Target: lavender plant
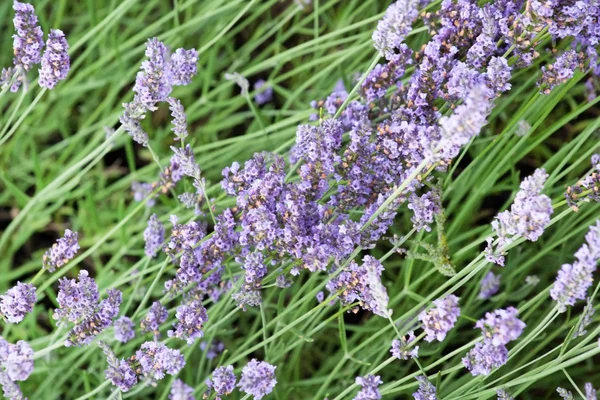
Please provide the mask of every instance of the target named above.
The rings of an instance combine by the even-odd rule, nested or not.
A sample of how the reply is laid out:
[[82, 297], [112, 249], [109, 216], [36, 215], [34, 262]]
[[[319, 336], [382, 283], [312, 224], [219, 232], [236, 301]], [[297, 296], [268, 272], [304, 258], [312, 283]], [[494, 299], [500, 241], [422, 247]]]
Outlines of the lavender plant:
[[600, 353], [595, 274], [598, 260], [599, 198], [598, 117], [600, 6], [596, 0], [565, 2], [547, 0], [479, 2], [464, 0], [380, 2], [373, 0], [279, 2], [274, 0], [116, 2], [99, 1], [37, 7], [17, 1], [1, 6], [0, 26], [15, 37], [0, 43], [0, 134], [0, 277], [0, 384], [7, 399], [106, 398], [208, 399], [325, 398], [503, 399], [553, 397], [594, 399], [599, 382], [592, 361]]

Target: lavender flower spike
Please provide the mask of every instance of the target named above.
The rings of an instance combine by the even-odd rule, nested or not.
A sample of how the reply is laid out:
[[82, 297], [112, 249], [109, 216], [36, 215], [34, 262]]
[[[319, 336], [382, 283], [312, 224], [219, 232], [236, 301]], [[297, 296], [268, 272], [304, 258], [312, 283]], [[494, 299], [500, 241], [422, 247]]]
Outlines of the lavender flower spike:
[[152, 379], [160, 380], [164, 378], [165, 374], [174, 375], [178, 374], [181, 369], [185, 366], [185, 361], [184, 357], [179, 350], [167, 348], [164, 344], [152, 341], [144, 343], [136, 353], [136, 359], [139, 361], [142, 373]]
[[38, 24], [38, 20], [34, 12], [34, 7], [29, 4], [20, 2], [15, 0], [12, 7], [15, 11], [13, 22], [17, 33], [13, 37], [14, 65], [21, 68], [25, 71], [29, 71], [33, 65], [40, 63], [41, 59], [41, 50], [44, 46], [43, 37], [43, 33]]
[[168, 316], [168, 312], [167, 308], [157, 301], [155, 301], [148, 312], [145, 317], [140, 324], [143, 332], [153, 332], [156, 337], [159, 333], [159, 328], [162, 323], [166, 320]]
[[238, 386], [242, 392], [252, 395], [255, 400], [259, 400], [268, 394], [271, 393], [277, 382], [275, 375], [275, 371], [276, 367], [266, 362], [262, 361], [260, 362], [253, 358], [242, 370], [241, 377]]
[[585, 237], [586, 241], [575, 254], [576, 261], [572, 264], [565, 264], [561, 267], [553, 287], [550, 292], [551, 296], [558, 304], [560, 313], [566, 311], [566, 307], [574, 305], [577, 300], [581, 300], [586, 297], [587, 291], [593, 281], [593, 274], [597, 268], [597, 263], [600, 258], [600, 220], [597, 220], [595, 225], [591, 226]]
[[66, 230], [63, 238], [58, 239], [56, 243], [45, 253], [42, 259], [43, 263], [43, 267], [52, 272], [57, 268], [62, 266], [72, 259], [80, 248], [78, 242], [78, 233], [67, 229]]
[[188, 344], [192, 344], [197, 338], [203, 337], [202, 326], [209, 320], [205, 308], [200, 300], [193, 300], [187, 304], [183, 304], [177, 308], [176, 315], [177, 322], [174, 324], [175, 330], [168, 331], [168, 337], [175, 337], [186, 340]]
[[419, 319], [423, 324], [423, 328], [426, 334], [425, 340], [428, 342], [432, 342], [434, 340], [442, 341], [445, 339], [447, 332], [453, 328], [460, 314], [460, 309], [458, 306], [459, 298], [454, 295], [448, 295], [447, 297], [433, 301], [435, 307], [423, 312], [419, 315]]
[[114, 335], [116, 340], [122, 343], [126, 343], [135, 337], [135, 333], [134, 324], [128, 316], [122, 316], [114, 322]]
[[354, 400], [378, 400], [382, 397], [377, 387], [383, 383], [383, 382], [379, 376], [369, 375], [363, 377], [356, 377], [356, 384], [360, 385], [362, 388], [357, 394], [354, 398]]
[[186, 114], [183, 106], [179, 100], [172, 97], [169, 97], [167, 100], [173, 118], [172, 122], [173, 126], [172, 130], [175, 134], [175, 141], [184, 140], [188, 136]]
[[195, 400], [194, 393], [194, 389], [188, 385], [184, 383], [181, 379], [177, 379], [173, 382], [169, 396], [169, 400]]
[[266, 81], [260, 79], [254, 83], [253, 87], [255, 92], [257, 92], [255, 95], [255, 101], [257, 105], [262, 105], [271, 101], [273, 96], [273, 89], [268, 83], [265, 87]]
[[136, 94], [134, 99], [134, 103], [138, 104], [149, 111], [153, 111], [157, 109], [156, 104], [166, 100], [171, 91], [172, 85], [172, 74], [167, 45], [154, 38], [148, 40], [145, 54], [148, 59], [142, 62], [141, 68], [142, 70], [138, 72], [133, 90]]
[[513, 307], [509, 307], [506, 309], [500, 309], [493, 312], [489, 312], [485, 314], [485, 318], [478, 320], [475, 326], [481, 330], [486, 340], [490, 340], [494, 346], [506, 345], [508, 343], [517, 339], [522, 333], [526, 326], [527, 325], [517, 318], [518, 310]]
[[490, 271], [484, 277], [480, 284], [480, 292], [477, 298], [484, 300], [488, 299], [498, 292], [499, 289], [501, 276], [497, 275]]
[[234, 366], [230, 365], [225, 367], [223, 366], [217, 368], [213, 371], [212, 375], [212, 379], [207, 382], [207, 385], [213, 390], [214, 390], [217, 396], [221, 396], [228, 395], [234, 391], [236, 382], [236, 377], [233, 371], [233, 367]]
[[187, 49], [179, 48], [171, 56], [172, 85], [176, 86], [184, 86], [189, 84], [194, 76], [197, 74], [197, 68], [198, 54], [195, 49], [185, 50]]
[[165, 230], [163, 225], [158, 219], [157, 214], [153, 214], [148, 221], [148, 225], [144, 231], [143, 235], [145, 242], [145, 254], [150, 257], [155, 257], [160, 249], [165, 239]]
[[429, 381], [425, 376], [421, 375], [416, 377], [419, 384], [419, 388], [417, 392], [413, 393], [414, 400], [437, 400], [437, 396], [436, 387], [432, 384]]
[[0, 315], [2, 316], [11, 323], [18, 323], [22, 321], [26, 315], [32, 311], [36, 301], [36, 288], [31, 284], [18, 282], [16, 286], [8, 290], [6, 294], [0, 296]]
[[30, 345], [26, 342], [22, 340], [13, 345], [0, 336], [0, 371], [5, 372], [12, 381], [26, 381], [33, 371], [34, 367], [34, 361], [33, 357], [34, 353]]
[[39, 71], [39, 86], [52, 90], [58, 82], [65, 79], [70, 69], [70, 59], [68, 53], [69, 46], [67, 42], [64, 34], [61, 30], [53, 29], [49, 33], [45, 51], [42, 58], [41, 63], [42, 68]]
[[397, 358], [402, 360], [406, 360], [414, 358], [418, 358], [418, 354], [419, 346], [412, 346], [412, 348], [408, 348], [411, 344], [416, 338], [413, 331], [409, 331], [408, 334], [408, 339], [405, 335], [400, 339], [394, 339], [392, 342], [392, 347], [390, 351], [393, 356]]
[[397, 50], [399, 50], [407, 34], [410, 32], [413, 21], [417, 18], [418, 14], [417, 7], [420, 1], [410, 0], [399, 0], [388, 7], [384, 16], [378, 23], [377, 27], [372, 36], [374, 46], [388, 61], [392, 61]]

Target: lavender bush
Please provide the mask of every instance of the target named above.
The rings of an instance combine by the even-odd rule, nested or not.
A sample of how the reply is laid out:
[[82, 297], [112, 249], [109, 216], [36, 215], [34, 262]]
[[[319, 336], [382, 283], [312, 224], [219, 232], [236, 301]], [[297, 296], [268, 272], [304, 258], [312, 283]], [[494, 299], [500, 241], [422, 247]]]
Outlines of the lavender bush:
[[209, 399], [434, 399], [595, 398], [600, 382], [593, 362], [600, 352], [596, 272], [600, 251], [600, 163], [598, 91], [600, 87], [600, 2], [593, 0], [566, 2], [543, 0], [478, 2], [467, 0], [325, 1], [234, 0], [230, 2], [170, 1], [140, 2], [136, 0], [31, 4], [15, 1], [0, 5], [2, 32], [15, 32], [0, 43], [0, 301], [0, 383], [5, 399], [152, 398], [178, 400]]

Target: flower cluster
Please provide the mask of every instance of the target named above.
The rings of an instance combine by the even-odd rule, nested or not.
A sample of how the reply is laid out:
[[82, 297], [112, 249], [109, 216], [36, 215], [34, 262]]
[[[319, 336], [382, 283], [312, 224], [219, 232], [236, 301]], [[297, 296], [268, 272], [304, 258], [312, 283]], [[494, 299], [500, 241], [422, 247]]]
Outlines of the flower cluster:
[[78, 241], [78, 233], [70, 230], [66, 229], [63, 237], [58, 239], [56, 243], [49, 249], [45, 253], [42, 258], [44, 268], [48, 269], [51, 272], [67, 263], [68, 261], [72, 259], [80, 248]]
[[140, 365], [142, 373], [149, 378], [157, 380], [164, 378], [165, 374], [174, 375], [178, 374], [180, 370], [184, 367], [185, 361], [184, 357], [179, 350], [167, 348], [164, 344], [152, 341], [144, 343], [136, 353], [135, 356]]
[[0, 386], [2, 386], [5, 396], [13, 400], [23, 399], [21, 391], [16, 381], [26, 381], [33, 371], [34, 367], [33, 351], [29, 344], [24, 341], [19, 341], [15, 344], [8, 343], [3, 337], [0, 337]]
[[277, 382], [275, 375], [275, 371], [276, 367], [266, 362], [253, 359], [242, 369], [241, 376], [238, 385], [241, 391], [254, 397], [255, 400], [259, 400], [268, 394], [271, 393]]
[[273, 96], [273, 89], [265, 80], [260, 79], [255, 82], [253, 88], [256, 93], [254, 98], [257, 105], [261, 105], [265, 104], [271, 101]]
[[173, 324], [175, 329], [168, 331], [168, 336], [186, 340], [188, 344], [192, 344], [197, 338], [203, 337], [203, 333], [202, 329], [204, 324], [208, 321], [208, 318], [205, 307], [203, 305], [201, 300], [193, 299], [178, 307], [176, 313], [177, 322]]
[[116, 387], [123, 392], [128, 392], [138, 381], [138, 376], [134, 368], [130, 362], [123, 359], [118, 359], [110, 347], [105, 342], [99, 342], [98, 345], [102, 349], [106, 356], [108, 367], [105, 371], [105, 377]]
[[159, 329], [161, 324], [165, 322], [168, 316], [168, 311], [166, 307], [156, 300], [151, 306], [143, 320], [141, 321], [140, 326], [143, 332], [152, 332], [156, 338], [159, 336]]
[[434, 307], [419, 314], [419, 319], [422, 323], [423, 328], [426, 334], [425, 340], [431, 342], [434, 340], [442, 341], [445, 339], [446, 335], [454, 326], [460, 314], [460, 309], [458, 306], [459, 298], [454, 295], [449, 295], [442, 299], [438, 299], [434, 301]]
[[354, 398], [354, 400], [377, 400], [381, 399], [381, 395], [378, 388], [383, 382], [379, 376], [369, 375], [363, 377], [356, 377], [356, 384], [360, 385], [361, 389]]
[[481, 330], [485, 341], [477, 343], [475, 347], [471, 350], [463, 360], [465, 367], [470, 370], [473, 376], [482, 375], [488, 375], [492, 369], [505, 365], [508, 359], [508, 351], [506, 344], [517, 339], [522, 333], [526, 325], [521, 320], [517, 318], [518, 310], [512, 307], [508, 307], [510, 308], [497, 310], [492, 313], [486, 313], [485, 318], [478, 321], [475, 326]]
[[236, 383], [237, 378], [233, 371], [233, 367], [234, 366], [230, 365], [225, 367], [223, 366], [217, 368], [213, 371], [211, 379], [207, 381], [207, 386], [215, 392], [217, 396], [216, 398], [220, 400], [220, 396], [229, 395], [235, 389]]
[[417, 392], [413, 393], [413, 398], [416, 400], [437, 400], [437, 393], [436, 388], [425, 376], [421, 375], [416, 377], [419, 385], [419, 388]]
[[128, 316], [123, 316], [114, 321], [114, 336], [116, 340], [122, 343], [127, 343], [135, 337], [135, 326], [133, 322]]
[[480, 284], [480, 292], [478, 298], [483, 300], [488, 299], [498, 292], [500, 284], [501, 276], [497, 275], [490, 271], [485, 276], [482, 280]]
[[486, 256], [489, 261], [504, 266], [504, 254], [502, 248], [513, 242], [513, 236], [521, 236], [530, 241], [536, 241], [543, 233], [545, 229], [550, 223], [550, 217], [553, 212], [551, 199], [547, 196], [541, 193], [543, 187], [548, 175], [544, 169], [537, 169], [533, 175], [526, 178], [521, 182], [520, 189], [510, 209], [500, 213], [492, 223], [492, 227], [498, 236], [497, 249], [494, 251], [492, 238], [487, 238], [488, 244], [486, 251]]
[[171, 386], [171, 390], [169, 396], [169, 400], [195, 400], [194, 393], [194, 389], [188, 385], [184, 383], [181, 379], [176, 379]]
[[0, 296], [0, 315], [11, 323], [18, 323], [22, 321], [28, 313], [32, 312], [36, 301], [36, 288], [31, 284], [29, 284], [18, 282], [17, 285], [7, 291], [6, 294]]
[[110, 326], [118, 314], [122, 300], [122, 293], [118, 290], [110, 288], [107, 292], [107, 298], [103, 299], [95, 308], [92, 313], [87, 316], [76, 324], [69, 333], [65, 345], [66, 347], [87, 345], [101, 332]]
[[412, 345], [416, 338], [413, 331], [407, 333], [408, 337], [404, 336], [399, 339], [394, 339], [392, 342], [392, 347], [390, 351], [393, 356], [399, 359], [403, 360], [407, 360], [418, 357], [419, 346]]
[[65, 79], [70, 69], [70, 59], [68, 55], [69, 46], [66, 40], [64, 33], [58, 29], [53, 29], [49, 33], [45, 51], [41, 60], [41, 68], [39, 72], [39, 82], [40, 86], [49, 89], [53, 89], [59, 81]]
[[165, 230], [163, 224], [159, 220], [157, 214], [152, 214], [148, 221], [147, 227], [144, 231], [143, 235], [145, 243], [145, 254], [150, 257], [155, 257], [161, 248], [164, 241], [165, 234]]
[[577, 300], [581, 300], [586, 298], [588, 288], [592, 285], [593, 279], [593, 274], [597, 268], [597, 263], [600, 258], [600, 219], [596, 224], [591, 226], [585, 237], [586, 241], [575, 254], [576, 261], [572, 264], [564, 264], [559, 271], [555, 282], [550, 292], [552, 298], [558, 303], [560, 313], [566, 311], [567, 306], [573, 306]]

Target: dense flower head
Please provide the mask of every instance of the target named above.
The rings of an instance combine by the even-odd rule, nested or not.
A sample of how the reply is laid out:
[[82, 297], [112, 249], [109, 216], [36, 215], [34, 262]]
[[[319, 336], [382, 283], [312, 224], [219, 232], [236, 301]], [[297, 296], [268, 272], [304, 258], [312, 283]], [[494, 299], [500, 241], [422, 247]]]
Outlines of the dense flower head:
[[542, 67], [542, 76], [538, 84], [542, 89], [544, 93], [549, 93], [554, 87], [563, 83], [572, 78], [577, 68], [582, 64], [581, 55], [572, 49], [566, 51], [559, 56], [554, 63]]
[[34, 7], [29, 4], [20, 2], [15, 0], [13, 4], [15, 15], [13, 21], [15, 27], [16, 33], [13, 37], [14, 65], [28, 71], [36, 64], [40, 63], [41, 59], [41, 51], [44, 45], [43, 38], [43, 33], [38, 24], [38, 18], [36, 17]]
[[166, 100], [171, 91], [173, 80], [171, 66], [169, 59], [169, 50], [165, 44], [155, 38], [152, 38], [147, 41], [145, 54], [147, 59], [142, 62], [141, 67], [141, 71], [138, 72], [133, 90], [135, 93], [134, 103], [139, 104], [147, 110], [152, 111], [156, 110], [158, 103]]
[[437, 400], [437, 393], [436, 388], [425, 376], [421, 375], [416, 377], [419, 385], [419, 389], [413, 395], [414, 400]]
[[593, 279], [593, 274], [597, 268], [597, 263], [600, 258], [600, 219], [596, 224], [591, 226], [585, 237], [586, 241], [575, 254], [576, 261], [572, 264], [564, 264], [559, 271], [555, 282], [550, 292], [551, 296], [558, 304], [560, 313], [566, 311], [566, 307], [574, 305], [576, 301], [586, 298], [588, 288], [592, 285]]
[[53, 89], [58, 82], [65, 79], [70, 69], [70, 59], [68, 53], [69, 46], [63, 32], [58, 29], [51, 29], [46, 44], [46, 49], [41, 60], [41, 68], [39, 71], [39, 86], [49, 89]]
[[119, 313], [122, 300], [122, 295], [121, 291], [114, 289], [107, 289], [107, 297], [98, 304], [93, 313], [87, 316], [73, 327], [69, 333], [65, 343], [65, 347], [80, 346], [89, 344], [96, 336], [111, 325], [116, 317]]
[[229, 395], [235, 389], [236, 383], [237, 378], [233, 371], [233, 365], [229, 365], [227, 366], [221, 366], [215, 369], [212, 374], [212, 378], [208, 380], [207, 385], [215, 392], [217, 396]]
[[138, 381], [138, 377], [131, 363], [123, 359], [118, 359], [113, 351], [108, 344], [101, 341], [97, 343], [105, 354], [108, 367], [105, 371], [105, 377], [116, 387], [123, 392], [129, 391]]
[[7, 342], [4, 338], [0, 336], [0, 371], [5, 372], [12, 381], [24, 381], [30, 376], [34, 368], [34, 352], [31, 347], [27, 342], [21, 340], [14, 344]]
[[188, 344], [192, 344], [197, 338], [203, 337], [203, 333], [202, 329], [204, 324], [208, 321], [208, 318], [205, 307], [203, 305], [201, 300], [194, 299], [178, 307], [176, 313], [176, 318], [177, 320], [173, 325], [175, 329], [168, 331], [168, 337], [175, 337], [186, 340]]
[[[512, 236], [519, 235], [531, 241], [536, 241], [543, 233], [545, 229], [550, 223], [550, 217], [553, 213], [552, 202], [549, 197], [541, 193], [543, 187], [548, 175], [544, 169], [540, 168], [535, 171], [534, 174], [524, 179], [521, 183], [520, 188], [510, 209], [500, 213], [492, 223], [492, 227], [498, 236], [498, 248], [510, 244], [513, 240]], [[497, 249], [493, 251], [492, 241], [488, 239], [488, 246], [486, 250], [488, 260], [504, 266], [504, 258], [502, 254], [498, 254]]]
[[428, 232], [432, 230], [429, 225], [434, 221], [434, 215], [441, 213], [441, 200], [437, 191], [430, 191], [420, 196], [418, 196], [414, 193], [409, 196], [408, 201], [408, 208], [412, 210], [414, 215], [410, 218], [418, 232], [419, 231], [424, 230]]
[[131, 340], [135, 337], [135, 326], [133, 322], [128, 316], [123, 316], [114, 321], [114, 336], [116, 340], [122, 343], [126, 343]]
[[32, 284], [17, 282], [17, 285], [8, 290], [5, 294], [0, 296], [0, 316], [4, 317], [9, 323], [18, 323], [22, 321], [28, 313], [32, 312], [36, 301], [36, 289]]
[[503, 57], [492, 57], [489, 63], [488, 69], [486, 75], [488, 79], [490, 86], [494, 89], [496, 93], [500, 94], [511, 89], [511, 85], [509, 81], [511, 77], [511, 68], [508, 64], [507, 59]]
[[369, 375], [363, 377], [356, 377], [356, 384], [360, 385], [361, 389], [354, 398], [354, 400], [377, 400], [381, 399], [381, 395], [378, 388], [383, 382], [379, 376]]
[[405, 38], [410, 31], [412, 24], [419, 14], [417, 8], [422, 1], [412, 0], [399, 0], [389, 6], [384, 16], [378, 23], [377, 27], [372, 36], [374, 46], [386, 59], [391, 60], [396, 53], [396, 50], [400, 48]]
[[490, 340], [485, 340], [482, 342], [478, 342], [473, 349], [471, 349], [463, 359], [463, 363], [473, 376], [484, 375], [489, 375], [492, 369], [500, 367], [506, 363], [508, 359], [508, 351], [505, 345], [494, 346]]
[[485, 275], [480, 284], [480, 291], [478, 297], [479, 298], [484, 300], [489, 298], [498, 292], [500, 284], [501, 276], [497, 275], [490, 271]]
[[277, 382], [275, 375], [275, 369], [278, 368], [264, 361], [257, 361], [256, 359], [252, 359], [242, 370], [238, 386], [242, 392], [252, 395], [255, 400], [259, 400], [270, 393], [271, 393]]
[[169, 400], [195, 400], [194, 393], [194, 389], [188, 385], [184, 383], [181, 379], [176, 379], [172, 384], [169, 396]]
[[150, 341], [144, 343], [136, 353], [136, 359], [140, 364], [142, 373], [152, 379], [159, 380], [164, 378], [165, 374], [174, 375], [178, 374], [181, 369], [185, 366], [185, 361], [184, 357], [178, 349], [171, 349], [161, 343]]
[[446, 335], [454, 326], [460, 314], [460, 309], [458, 306], [459, 298], [454, 295], [449, 295], [442, 299], [438, 299], [434, 301], [434, 307], [419, 314], [419, 320], [423, 323], [423, 328], [426, 334], [425, 340], [429, 342], [435, 340], [442, 341], [445, 339]]
[[78, 232], [73, 232], [69, 229], [66, 229], [63, 237], [58, 239], [56, 243], [49, 249], [45, 253], [42, 258], [44, 268], [48, 269], [51, 272], [65, 264], [75, 256], [80, 247], [78, 241]]
[[247, 284], [255, 285], [259, 285], [261, 280], [268, 272], [266, 267], [263, 253], [258, 251], [254, 251], [246, 256], [244, 260], [240, 260], [240, 262], [243, 262], [243, 268], [245, 272], [244, 279]]
[[4, 397], [11, 400], [27, 400], [23, 395], [22, 391], [17, 383], [11, 380], [7, 373], [0, 371], [0, 385], [3, 391]]
[[73, 279], [63, 278], [59, 279], [59, 289], [57, 297], [59, 308], [55, 310], [53, 317], [57, 320], [62, 321], [68, 321], [76, 323], [93, 313], [98, 303], [99, 297], [98, 287], [94, 279], [90, 277], [88, 271], [82, 269], [79, 273], [77, 280]]
[[399, 339], [394, 339], [392, 342], [392, 347], [390, 351], [393, 356], [399, 359], [404, 360], [408, 360], [414, 358], [418, 358], [418, 354], [419, 346], [413, 346], [411, 342], [414, 342], [416, 338], [413, 331], [410, 331], [406, 334], [409, 336], [404, 336]]
[[177, 86], [184, 86], [189, 84], [194, 76], [197, 74], [197, 68], [198, 54], [195, 49], [191, 49], [187, 50], [179, 47], [170, 57], [172, 80], [172, 85]]
[[593, 388], [592, 384], [588, 382], [584, 384], [586, 400], [597, 400], [597, 391]]
[[175, 134], [175, 141], [184, 140], [188, 136], [187, 125], [187, 119], [184, 108], [180, 101], [170, 96], [167, 100], [173, 118], [172, 121], [173, 126], [172, 130]]
[[158, 335], [159, 329], [161, 324], [165, 322], [168, 316], [168, 309], [156, 300], [151, 306], [146, 315], [140, 324], [143, 332], [152, 332], [156, 335]]
[[521, 320], [517, 318], [518, 310], [513, 307], [509, 307], [506, 309], [500, 309], [493, 312], [489, 312], [485, 314], [485, 318], [478, 320], [475, 326], [481, 330], [485, 338], [491, 340], [491, 342], [494, 346], [505, 345], [511, 341], [516, 340], [522, 333], [526, 325]]
[[145, 254], [150, 257], [155, 257], [160, 250], [165, 238], [165, 230], [163, 224], [159, 220], [157, 214], [152, 214], [148, 221], [146, 229], [144, 231], [143, 235], [145, 243]]
[[255, 97], [255, 101], [258, 105], [262, 105], [271, 101], [273, 96], [273, 88], [265, 81], [261, 79], [255, 82], [253, 87], [255, 92], [256, 92]]
[[333, 295], [340, 291], [339, 298], [343, 305], [348, 305], [358, 301], [363, 309], [370, 310], [377, 315], [387, 318], [391, 315], [391, 311], [387, 308], [389, 300], [386, 289], [381, 282], [381, 275], [384, 269], [380, 262], [375, 258], [370, 256], [364, 256], [362, 265], [353, 262], [339, 274], [330, 280], [326, 286], [327, 290]]

